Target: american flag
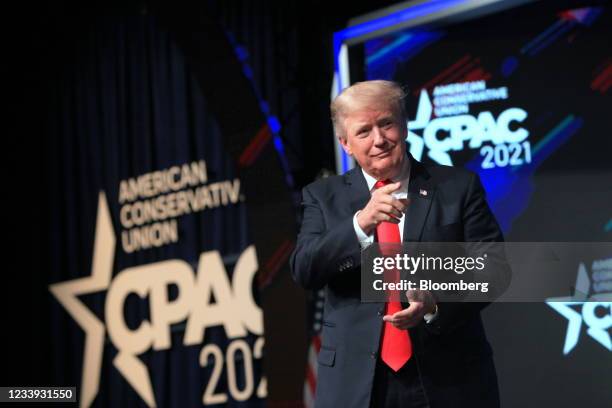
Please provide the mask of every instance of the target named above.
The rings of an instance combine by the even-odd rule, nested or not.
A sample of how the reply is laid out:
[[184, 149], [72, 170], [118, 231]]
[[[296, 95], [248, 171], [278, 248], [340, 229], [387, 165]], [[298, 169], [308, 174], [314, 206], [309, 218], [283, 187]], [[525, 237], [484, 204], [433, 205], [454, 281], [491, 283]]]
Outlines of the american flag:
[[317, 380], [317, 358], [321, 345], [321, 332], [325, 291], [322, 289], [312, 294], [311, 308], [310, 343], [308, 351], [308, 356], [306, 368], [303, 398], [304, 408], [314, 408]]

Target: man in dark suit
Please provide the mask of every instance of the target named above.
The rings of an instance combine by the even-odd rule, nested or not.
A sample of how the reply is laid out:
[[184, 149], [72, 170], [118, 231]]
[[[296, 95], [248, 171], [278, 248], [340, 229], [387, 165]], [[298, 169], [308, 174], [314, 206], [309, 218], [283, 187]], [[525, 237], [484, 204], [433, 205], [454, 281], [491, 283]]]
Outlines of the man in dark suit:
[[360, 300], [360, 251], [387, 231], [394, 231], [397, 242], [424, 241], [476, 242], [503, 241], [502, 234], [485, 200], [484, 191], [477, 176], [467, 170], [443, 166], [424, 166], [406, 152], [406, 118], [403, 99], [405, 94], [399, 85], [388, 81], [366, 81], [346, 88], [331, 105], [335, 132], [347, 154], [352, 155], [359, 166], [341, 176], [335, 176], [312, 183], [303, 189], [303, 220], [296, 247], [290, 261], [294, 279], [305, 288], [326, 288], [321, 351], [319, 358], [316, 407], [499, 407], [497, 381], [489, 344], [486, 339], [479, 311], [486, 303], [437, 303], [435, 295], [427, 291], [408, 291], [400, 309], [390, 309], [391, 303], [365, 303]]

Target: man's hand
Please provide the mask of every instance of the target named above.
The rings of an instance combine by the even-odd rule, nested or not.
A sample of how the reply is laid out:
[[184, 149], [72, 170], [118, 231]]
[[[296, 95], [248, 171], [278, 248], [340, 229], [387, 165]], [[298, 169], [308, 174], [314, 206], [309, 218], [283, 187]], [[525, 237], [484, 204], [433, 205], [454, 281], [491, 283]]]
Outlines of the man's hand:
[[375, 190], [372, 194], [370, 199], [364, 209], [359, 212], [357, 219], [359, 226], [367, 235], [371, 234], [378, 224], [382, 222], [387, 222], [398, 223], [408, 204], [407, 200], [399, 200], [391, 196], [393, 192], [400, 188], [401, 182], [395, 182]]
[[434, 296], [429, 291], [415, 290], [405, 292], [410, 304], [408, 308], [402, 310], [392, 315], [386, 315], [382, 318], [385, 322], [389, 322], [399, 329], [408, 329], [416, 326], [422, 322], [425, 314], [430, 313], [434, 313], [436, 309]]

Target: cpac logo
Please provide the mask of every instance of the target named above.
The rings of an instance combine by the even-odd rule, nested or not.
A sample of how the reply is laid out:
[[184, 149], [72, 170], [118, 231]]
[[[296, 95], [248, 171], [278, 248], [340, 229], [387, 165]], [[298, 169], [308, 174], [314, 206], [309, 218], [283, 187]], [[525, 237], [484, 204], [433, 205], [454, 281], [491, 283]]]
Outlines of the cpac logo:
[[[153, 390], [146, 365], [136, 356], [150, 349], [162, 350], [171, 348], [171, 324], [187, 320], [183, 345], [195, 345], [202, 342], [206, 328], [222, 325], [229, 338], [245, 337], [249, 332], [259, 335], [263, 333], [263, 323], [262, 312], [253, 299], [251, 290], [253, 277], [258, 267], [255, 248], [251, 245], [241, 255], [235, 267], [231, 282], [229, 282], [222, 259], [217, 251], [201, 253], [196, 275], [188, 263], [181, 260], [170, 260], [128, 268], [119, 272], [111, 282], [113, 261], [116, 241], [105, 194], [101, 191], [99, 199], [91, 276], [50, 285], [50, 291], [86, 333], [83, 362], [82, 387], [80, 407], [90, 407], [98, 392], [103, 349], [106, 330], [118, 353], [112, 363], [150, 408], [156, 406]], [[142, 298], [149, 297], [150, 311], [150, 321], [143, 320], [138, 328], [133, 330], [126, 324], [123, 311], [126, 298], [131, 294], [136, 294]], [[105, 324], [79, 300], [77, 296], [107, 290], [105, 305]], [[168, 285], [176, 285], [178, 292], [176, 299], [170, 300], [168, 294]], [[210, 305], [211, 294], [215, 299], [215, 303]]]
[[[520, 123], [527, 118], [527, 112], [520, 108], [510, 108], [503, 111], [496, 120], [490, 111], [481, 112], [477, 117], [468, 114], [440, 117], [432, 120], [432, 105], [426, 90], [421, 90], [417, 112], [414, 122], [409, 120], [407, 141], [410, 146], [410, 153], [418, 160], [422, 159], [424, 148], [428, 148], [428, 156], [437, 163], [445, 165], [453, 165], [449, 151], [461, 151], [467, 141], [469, 149], [477, 149], [485, 142], [490, 142], [495, 145], [503, 143], [518, 143], [526, 139], [529, 135], [528, 130], [518, 127], [511, 131], [512, 122]], [[414, 132], [422, 129], [422, 137]]]
[[577, 345], [581, 331], [583, 320], [587, 327], [587, 334], [607, 349], [612, 352], [612, 342], [609, 330], [612, 326], [612, 302], [598, 302], [594, 301], [584, 302], [577, 301], [581, 296], [585, 301], [591, 286], [585, 265], [581, 263], [578, 270], [575, 293], [574, 297], [549, 298], [546, 303], [568, 320], [566, 336], [563, 351], [564, 355], [569, 354]]

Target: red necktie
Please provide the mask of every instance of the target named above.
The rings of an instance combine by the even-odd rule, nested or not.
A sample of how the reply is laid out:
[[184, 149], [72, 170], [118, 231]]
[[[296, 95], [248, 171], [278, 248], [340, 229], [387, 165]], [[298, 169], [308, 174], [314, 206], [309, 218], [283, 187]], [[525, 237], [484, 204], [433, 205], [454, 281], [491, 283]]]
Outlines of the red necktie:
[[[392, 369], [397, 372], [412, 356], [412, 343], [408, 331], [398, 329], [389, 322], [384, 322], [381, 346], [381, 359]], [[400, 244], [401, 240], [399, 228], [398, 224], [387, 222], [381, 222], [376, 229], [377, 238], [379, 243], [393, 243]], [[386, 315], [391, 315], [403, 309], [399, 300], [389, 300], [386, 304]], [[376, 182], [375, 188], [379, 188], [392, 182], [389, 180], [381, 180]], [[394, 271], [394, 281], [399, 280], [398, 271]]]

